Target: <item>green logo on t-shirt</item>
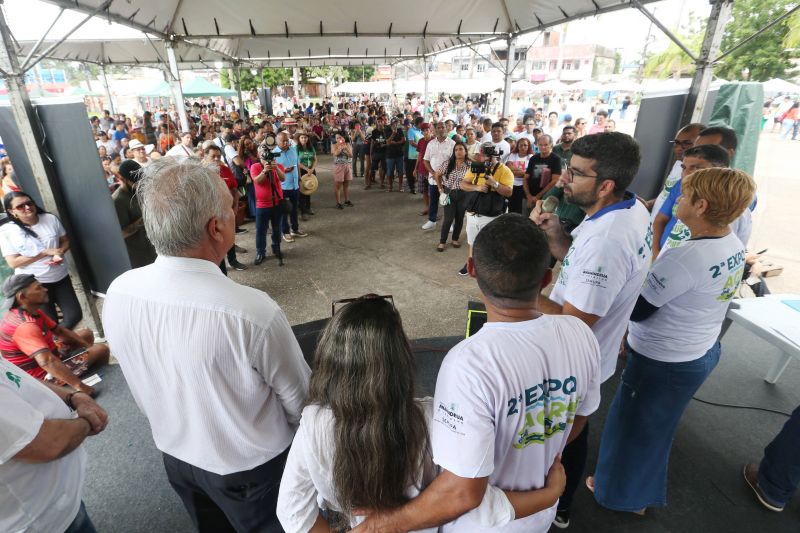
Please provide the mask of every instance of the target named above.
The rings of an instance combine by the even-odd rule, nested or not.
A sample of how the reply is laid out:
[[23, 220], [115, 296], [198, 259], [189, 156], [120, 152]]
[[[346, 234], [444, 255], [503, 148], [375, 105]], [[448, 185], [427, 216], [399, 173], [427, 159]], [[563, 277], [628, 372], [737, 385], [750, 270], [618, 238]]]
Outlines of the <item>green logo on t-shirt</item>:
[[10, 371], [6, 371], [6, 377], [11, 381], [16, 384], [19, 389], [21, 386], [21, 376], [15, 374]]

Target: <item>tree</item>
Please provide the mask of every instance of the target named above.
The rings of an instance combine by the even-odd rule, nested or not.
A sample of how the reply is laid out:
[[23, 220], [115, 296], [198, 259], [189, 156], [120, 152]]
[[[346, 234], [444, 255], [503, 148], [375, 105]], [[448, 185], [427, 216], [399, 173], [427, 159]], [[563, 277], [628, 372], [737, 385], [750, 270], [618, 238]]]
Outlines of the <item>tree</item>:
[[[685, 75], [692, 75], [696, 67], [691, 58], [674, 42], [670, 41], [669, 46], [662, 52], [649, 56], [645, 62], [644, 73], [645, 77], [655, 77], [663, 79], [671, 76], [678, 79]], [[672, 31], [684, 45], [695, 55], [699, 54], [705, 31], [705, 23], [690, 13], [687, 22], [678, 29]]]
[[788, 24], [789, 29], [783, 43], [786, 48], [795, 49], [800, 48], [800, 11], [797, 11], [789, 17]]
[[[785, 19], [778, 24], [746, 44], [724, 59], [716, 69], [716, 75], [731, 80], [745, 78], [744, 72], [749, 72], [748, 80], [763, 81], [773, 78], [784, 78], [793, 67], [792, 60], [798, 52], [785, 48], [784, 42], [790, 30], [789, 20]], [[794, 0], [736, 0], [733, 5], [731, 19], [727, 25], [720, 50], [727, 50], [764, 27], [770, 22], [786, 12], [789, 6], [794, 4]]]
[[[249, 69], [243, 68], [240, 71], [241, 91], [248, 91], [260, 88], [262, 83], [263, 76], [264, 86], [274, 89], [279, 86], [291, 83], [292, 77], [292, 71], [288, 68], [263, 68], [258, 74], [253, 75]], [[223, 69], [220, 73], [220, 82], [222, 87], [235, 89], [235, 78], [232, 72], [227, 69]]]

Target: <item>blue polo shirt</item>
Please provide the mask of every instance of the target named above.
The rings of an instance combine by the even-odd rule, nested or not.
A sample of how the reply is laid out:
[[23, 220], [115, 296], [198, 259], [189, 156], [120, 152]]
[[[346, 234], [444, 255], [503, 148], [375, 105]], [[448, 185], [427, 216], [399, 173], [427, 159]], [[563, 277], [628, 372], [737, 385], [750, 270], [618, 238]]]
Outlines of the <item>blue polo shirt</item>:
[[408, 152], [407, 159], [416, 160], [418, 157], [418, 153], [416, 148], [410, 144], [410, 141], [418, 142], [423, 136], [422, 132], [417, 127], [412, 125], [407, 132], [408, 148]]
[[294, 167], [293, 171], [285, 173], [285, 180], [282, 184], [282, 190], [297, 190], [299, 187], [299, 174], [298, 170], [299, 158], [297, 150], [295, 146], [291, 146], [285, 151], [283, 151], [279, 148], [274, 149], [272, 152], [279, 155], [274, 159], [285, 168]]

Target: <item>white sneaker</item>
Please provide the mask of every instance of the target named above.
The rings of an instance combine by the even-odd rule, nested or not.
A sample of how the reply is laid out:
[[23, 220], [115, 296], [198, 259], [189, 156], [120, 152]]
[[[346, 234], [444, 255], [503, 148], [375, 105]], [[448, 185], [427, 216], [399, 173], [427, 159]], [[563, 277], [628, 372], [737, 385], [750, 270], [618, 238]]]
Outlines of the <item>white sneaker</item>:
[[424, 224], [423, 224], [421, 228], [424, 230], [430, 230], [435, 228], [436, 227], [436, 223], [429, 220]]

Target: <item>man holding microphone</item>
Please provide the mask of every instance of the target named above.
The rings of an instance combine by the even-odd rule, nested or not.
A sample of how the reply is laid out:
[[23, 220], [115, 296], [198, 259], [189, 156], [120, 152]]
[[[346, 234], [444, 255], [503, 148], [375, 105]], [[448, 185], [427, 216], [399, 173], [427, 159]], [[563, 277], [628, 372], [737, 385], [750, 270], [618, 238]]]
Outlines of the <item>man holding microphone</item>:
[[[549, 314], [568, 314], [578, 317], [593, 330], [601, 348], [601, 380], [605, 381], [614, 374], [620, 346], [628, 320], [648, 270], [652, 244], [652, 229], [647, 208], [634, 194], [626, 190], [639, 169], [640, 153], [638, 143], [628, 135], [612, 131], [583, 137], [573, 142], [570, 162], [564, 172], [564, 194], [566, 201], [580, 207], [587, 216], [570, 234], [565, 232], [557, 215], [543, 211], [543, 201], [538, 201], [530, 217], [546, 234], [550, 251], [555, 258], [562, 261], [562, 269], [549, 298], [540, 297], [539, 310]], [[567, 486], [560, 500], [554, 525], [561, 528], [568, 527], [570, 506], [574, 492], [583, 474], [587, 455], [588, 423], [583, 432], [565, 448], [562, 460], [567, 476]]]

